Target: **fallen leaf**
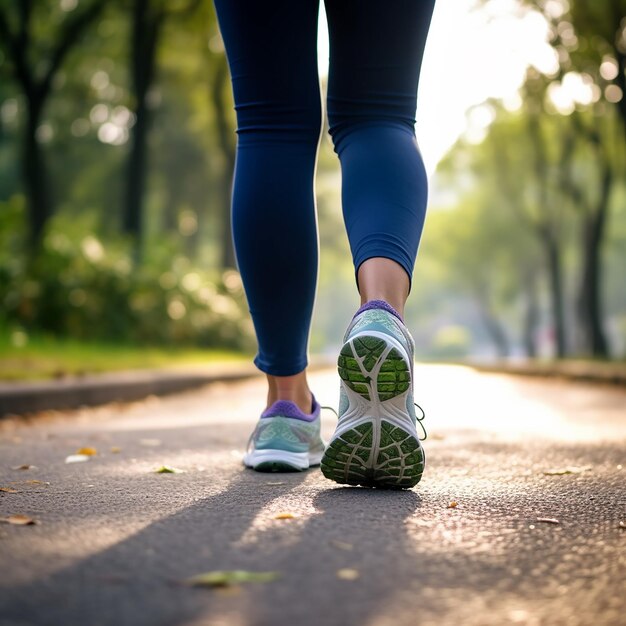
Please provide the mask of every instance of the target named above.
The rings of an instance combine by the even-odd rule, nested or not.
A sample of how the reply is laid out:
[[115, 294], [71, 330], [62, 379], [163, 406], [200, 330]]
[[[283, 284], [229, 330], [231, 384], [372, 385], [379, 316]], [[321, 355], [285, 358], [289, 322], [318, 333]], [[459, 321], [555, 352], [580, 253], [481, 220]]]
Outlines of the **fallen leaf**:
[[36, 479], [26, 480], [26, 484], [42, 484], [48, 486], [50, 485], [50, 482], [38, 480]]
[[85, 454], [74, 454], [66, 457], [65, 462], [66, 463], [75, 463], [88, 461], [91, 457]]
[[290, 512], [281, 512], [274, 516], [274, 519], [281, 520], [290, 519], [294, 519], [298, 517], [298, 515]]
[[141, 439], [140, 441], [140, 445], [149, 447], [153, 447], [160, 446], [161, 444], [161, 440], [157, 439], [153, 439], [147, 438], [149, 439]]
[[119, 453], [121, 452], [121, 448], [116, 446], [114, 446], [110, 448], [110, 452], [113, 453]]
[[353, 549], [353, 544], [345, 542], [338, 540], [332, 540], [331, 539], [330, 544], [337, 548], [341, 550], [349, 551]]
[[0, 492], [9, 493], [19, 493], [17, 492], [19, 491], [9, 487], [0, 487]]
[[456, 501], [452, 501], [450, 502], [449, 502], [446, 508], [455, 508], [458, 506], [458, 502]]
[[548, 476], [557, 475], [578, 474], [592, 469], [592, 466], [586, 465], [588, 466], [569, 466], [562, 468], [558, 468], [546, 470], [541, 473]]
[[360, 574], [358, 570], [350, 568], [344, 568], [337, 570], [336, 574], [337, 578], [344, 580], [355, 580], [359, 578]]
[[20, 514], [16, 514], [5, 518], [0, 518], [0, 522], [2, 522], [14, 525], [34, 525], [40, 523], [32, 518], [25, 515]]
[[156, 472], [155, 473], [163, 474], [167, 474], [184, 473], [184, 470], [179, 469], [169, 466], [164, 465], [154, 471]]
[[209, 587], [213, 588], [222, 587], [228, 587], [244, 583], [259, 583], [270, 582], [278, 578], [279, 574], [276, 572], [253, 572], [241, 570], [225, 571], [217, 570], [199, 574], [185, 580], [183, 584], [200, 587]]
[[549, 518], [537, 517], [535, 521], [540, 522], [552, 524], [557, 524], [561, 523], [557, 519], [553, 518]]
[[22, 464], [24, 465], [20, 465], [12, 467], [13, 470], [23, 470], [36, 469], [36, 466], [27, 464]]
[[92, 447], [81, 447], [81, 448], [77, 450], [76, 454], [79, 455], [93, 456], [97, 454], [97, 449]]

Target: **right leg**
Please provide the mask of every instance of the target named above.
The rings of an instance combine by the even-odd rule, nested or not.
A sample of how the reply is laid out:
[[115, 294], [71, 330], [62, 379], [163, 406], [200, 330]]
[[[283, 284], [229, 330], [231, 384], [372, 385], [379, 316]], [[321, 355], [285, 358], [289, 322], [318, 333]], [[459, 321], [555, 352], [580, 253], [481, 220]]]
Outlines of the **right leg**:
[[214, 0], [230, 68], [236, 109], [238, 139], [232, 200], [233, 232], [236, 255], [256, 333], [259, 349], [254, 364], [269, 376], [268, 406], [278, 399], [293, 400], [307, 414], [311, 409], [311, 397], [306, 380], [307, 346], [318, 271], [318, 244], [313, 181], [321, 129], [321, 106], [317, 65], [317, 28], [319, 0]]
[[409, 291], [412, 272], [425, 215], [427, 190], [425, 169], [417, 145], [414, 128], [419, 73], [434, 0], [325, 0], [330, 33], [330, 60], [328, 98], [329, 131], [341, 163], [343, 211], [363, 306], [357, 311], [345, 335], [338, 362], [341, 384], [338, 425], [322, 460], [322, 473], [336, 482], [382, 487], [411, 487], [420, 480], [424, 466], [424, 454], [417, 432], [418, 417], [413, 406], [413, 374], [414, 342], [400, 315]]

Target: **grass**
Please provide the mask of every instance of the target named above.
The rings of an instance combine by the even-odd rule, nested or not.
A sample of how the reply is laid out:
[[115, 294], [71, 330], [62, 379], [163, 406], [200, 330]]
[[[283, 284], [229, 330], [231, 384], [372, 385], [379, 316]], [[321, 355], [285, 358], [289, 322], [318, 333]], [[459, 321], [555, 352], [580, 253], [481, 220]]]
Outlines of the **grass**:
[[195, 365], [219, 362], [246, 362], [250, 360], [250, 355], [231, 351], [205, 348], [156, 346], [143, 346], [81, 341], [48, 337], [36, 337], [30, 336], [24, 345], [18, 346], [11, 342], [10, 337], [0, 335], [0, 381], [10, 381], [51, 379], [69, 376], [77, 376], [94, 373], [124, 370], [160, 368], [183, 365]]

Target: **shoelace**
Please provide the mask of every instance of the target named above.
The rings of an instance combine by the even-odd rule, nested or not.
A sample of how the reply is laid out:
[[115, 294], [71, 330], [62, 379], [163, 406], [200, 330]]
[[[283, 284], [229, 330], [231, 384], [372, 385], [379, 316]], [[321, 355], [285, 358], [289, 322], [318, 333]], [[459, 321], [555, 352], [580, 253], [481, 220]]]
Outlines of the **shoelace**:
[[419, 423], [420, 427], [424, 434], [424, 438], [419, 438], [420, 441], [423, 441], [427, 439], [427, 432], [422, 422], [426, 418], [425, 413], [422, 407], [416, 403], [414, 401], [414, 406], [418, 408], [420, 408], [419, 409], [421, 413], [421, 417], [416, 416], [417, 422]]
[[[418, 437], [419, 440], [422, 441], [426, 440], [428, 435], [424, 425], [423, 426], [423, 421], [425, 418], [425, 412], [422, 407], [418, 404], [414, 402], [414, 406], [418, 408], [421, 413], [421, 417], [416, 415], [417, 423], [419, 423], [421, 429], [424, 435], [423, 437]], [[323, 409], [327, 409], [333, 412], [338, 419], [339, 417], [337, 412], [333, 407], [321, 405], [320, 408]]]
[[327, 409], [333, 412], [338, 419], [339, 417], [339, 416], [337, 412], [334, 408], [330, 406], [320, 405], [320, 409]]

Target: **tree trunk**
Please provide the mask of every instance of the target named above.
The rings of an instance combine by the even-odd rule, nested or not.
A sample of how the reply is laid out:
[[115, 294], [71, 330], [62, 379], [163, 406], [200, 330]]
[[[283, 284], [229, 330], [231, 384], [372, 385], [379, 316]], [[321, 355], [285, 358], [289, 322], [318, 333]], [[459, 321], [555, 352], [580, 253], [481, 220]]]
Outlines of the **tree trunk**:
[[496, 316], [492, 311], [490, 300], [490, 290], [488, 284], [484, 283], [474, 283], [474, 293], [482, 321], [487, 332], [495, 347], [497, 356], [504, 359], [510, 355], [510, 344], [504, 327], [499, 321]]
[[145, 93], [136, 95], [138, 102], [135, 110], [136, 120], [131, 133], [131, 141], [126, 172], [127, 178], [125, 205], [123, 220], [123, 228], [125, 232], [133, 237], [135, 260], [140, 261], [142, 254], [143, 218], [143, 209], [146, 173], [146, 145], [148, 125], [148, 113], [145, 101]]
[[144, 205], [147, 174], [147, 142], [151, 115], [147, 100], [148, 93], [153, 81], [156, 64], [156, 52], [158, 40], [165, 15], [163, 5], [154, 6], [151, 0], [134, 0], [133, 17], [131, 28], [131, 78], [132, 90], [135, 102], [135, 123], [131, 130], [131, 143], [128, 157], [126, 194], [124, 206], [123, 230], [133, 238], [133, 255], [136, 263], [141, 262], [144, 231]]
[[601, 186], [597, 209], [583, 221], [582, 245], [583, 253], [583, 268], [578, 300], [578, 307], [579, 319], [585, 350], [594, 357], [605, 358], [609, 356], [609, 346], [603, 329], [602, 298], [601, 288], [602, 280], [601, 248], [605, 232], [606, 217], [608, 212], [612, 174], [609, 164], [606, 164]]
[[546, 255], [546, 260], [548, 267], [549, 290], [553, 321], [555, 340], [555, 357], [560, 358], [566, 357], [567, 352], [567, 345], [565, 327], [563, 294], [562, 289], [562, 265], [559, 247], [554, 237], [549, 233], [545, 233], [543, 237], [544, 250]]
[[32, 254], [40, 248], [43, 238], [45, 226], [53, 210], [53, 204], [48, 186], [44, 155], [36, 136], [42, 113], [42, 102], [38, 102], [35, 96], [30, 96], [27, 101], [27, 117], [24, 129], [23, 160], [22, 164], [25, 195], [29, 220], [29, 247]]
[[505, 358], [509, 356], [510, 352], [510, 346], [508, 338], [503, 326], [495, 316], [484, 306], [480, 306], [481, 317], [486, 330], [494, 345], [498, 357]]
[[529, 132], [535, 151], [535, 157], [533, 163], [535, 174], [539, 187], [539, 206], [545, 215], [536, 226], [536, 232], [542, 244], [546, 258], [550, 296], [555, 338], [555, 356], [562, 359], [567, 352], [564, 312], [562, 277], [562, 267], [558, 234], [559, 224], [550, 208], [548, 171], [549, 167], [545, 138], [541, 130], [541, 123], [538, 115], [532, 115], [529, 119]]
[[525, 306], [523, 330], [523, 344], [527, 358], [535, 358], [537, 355], [537, 349], [535, 336], [539, 317], [539, 305], [537, 291], [537, 283], [534, 271], [534, 268], [529, 268], [526, 274], [524, 282], [525, 286]]

